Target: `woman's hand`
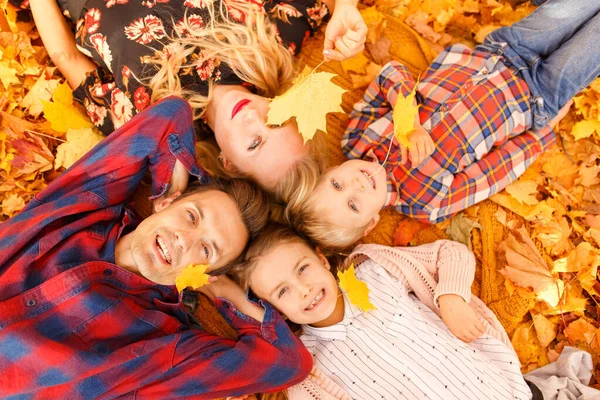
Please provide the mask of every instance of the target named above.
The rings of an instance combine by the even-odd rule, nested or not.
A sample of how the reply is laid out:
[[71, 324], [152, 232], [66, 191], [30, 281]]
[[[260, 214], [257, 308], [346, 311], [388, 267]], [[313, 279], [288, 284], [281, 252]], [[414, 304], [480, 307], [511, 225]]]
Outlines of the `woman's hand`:
[[470, 342], [482, 336], [485, 332], [485, 325], [479, 315], [461, 296], [453, 294], [439, 296], [438, 301], [442, 319], [452, 333], [464, 342]]
[[401, 152], [402, 162], [406, 162], [408, 153], [410, 152], [411, 167], [413, 168], [419, 165], [428, 157], [432, 154], [435, 148], [434, 143], [429, 134], [420, 124], [417, 124], [414, 131], [408, 135], [409, 144], [408, 149], [401, 145]]
[[180, 195], [186, 191], [188, 184], [189, 174], [188, 172], [181, 162], [177, 158], [174, 168], [170, 182], [168, 191], [161, 196], [153, 200], [153, 210], [156, 211], [156, 205], [165, 198], [172, 195], [176, 194]]
[[365, 45], [367, 31], [367, 27], [361, 15], [356, 6], [349, 2], [344, 2], [337, 0], [334, 11], [325, 31], [325, 36], [324, 49], [323, 53], [327, 61], [332, 60], [340, 61], [355, 56], [363, 50]]

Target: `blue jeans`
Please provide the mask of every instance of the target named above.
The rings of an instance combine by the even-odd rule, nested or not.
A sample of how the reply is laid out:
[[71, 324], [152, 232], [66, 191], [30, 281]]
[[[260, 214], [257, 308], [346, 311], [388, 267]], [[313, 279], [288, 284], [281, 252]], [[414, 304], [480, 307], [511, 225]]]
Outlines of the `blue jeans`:
[[529, 86], [532, 97], [533, 128], [539, 129], [546, 125], [570, 99], [591, 83], [600, 73], [600, 0], [537, 0], [541, 5], [527, 17], [510, 26], [504, 27], [490, 33], [478, 49], [503, 56], [505, 63], [516, 70]]

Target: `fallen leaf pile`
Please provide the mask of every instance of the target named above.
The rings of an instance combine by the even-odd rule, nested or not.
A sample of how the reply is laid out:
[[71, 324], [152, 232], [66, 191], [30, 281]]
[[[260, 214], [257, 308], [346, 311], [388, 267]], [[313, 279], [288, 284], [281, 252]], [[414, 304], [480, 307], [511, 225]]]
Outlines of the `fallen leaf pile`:
[[4, 0], [0, 0], [4, 12], [0, 16], [0, 120], [0, 222], [18, 213], [34, 195], [41, 190], [63, 170], [72, 164], [102, 139], [84, 113], [74, 105], [71, 90], [66, 83], [60, 84], [61, 78], [55, 67], [51, 66], [48, 56], [31, 22], [19, 22], [18, 13], [27, 13], [27, 11], [18, 11]]

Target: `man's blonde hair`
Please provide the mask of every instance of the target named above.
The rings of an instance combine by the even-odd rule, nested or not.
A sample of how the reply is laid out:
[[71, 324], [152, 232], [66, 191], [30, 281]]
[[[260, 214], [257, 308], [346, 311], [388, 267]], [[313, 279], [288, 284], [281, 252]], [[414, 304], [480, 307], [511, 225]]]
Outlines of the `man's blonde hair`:
[[[245, 1], [235, 0], [224, 0], [215, 3], [205, 2], [210, 17], [204, 26], [198, 28], [189, 24], [187, 18], [183, 18], [183, 24], [189, 35], [171, 37], [169, 56], [147, 58], [147, 62], [156, 67], [157, 71], [147, 83], [152, 90], [152, 102], [171, 95], [176, 95], [187, 100], [194, 111], [195, 119], [202, 117], [212, 98], [214, 82], [208, 81], [208, 96], [183, 88], [179, 76], [181, 69], [194, 68], [187, 61], [189, 56], [199, 51], [206, 60], [215, 58], [229, 66], [241, 80], [254, 86], [258, 95], [271, 98], [281, 93], [288, 86], [295, 74], [293, 57], [287, 49], [277, 40], [276, 27], [257, 6]], [[213, 135], [200, 141], [196, 145], [197, 156], [203, 167], [212, 175], [228, 178], [241, 177], [235, 172], [228, 172], [218, 159], [220, 152]], [[239, 22], [232, 19], [228, 10], [240, 11], [245, 15], [244, 22]]]

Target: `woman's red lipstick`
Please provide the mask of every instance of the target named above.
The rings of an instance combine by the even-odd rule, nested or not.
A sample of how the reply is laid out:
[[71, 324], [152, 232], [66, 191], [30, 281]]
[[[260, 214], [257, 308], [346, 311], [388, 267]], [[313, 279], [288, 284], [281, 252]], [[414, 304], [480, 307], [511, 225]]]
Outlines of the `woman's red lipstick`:
[[233, 119], [236, 114], [245, 106], [251, 102], [250, 100], [246, 99], [242, 99], [235, 105], [232, 111], [231, 119]]

